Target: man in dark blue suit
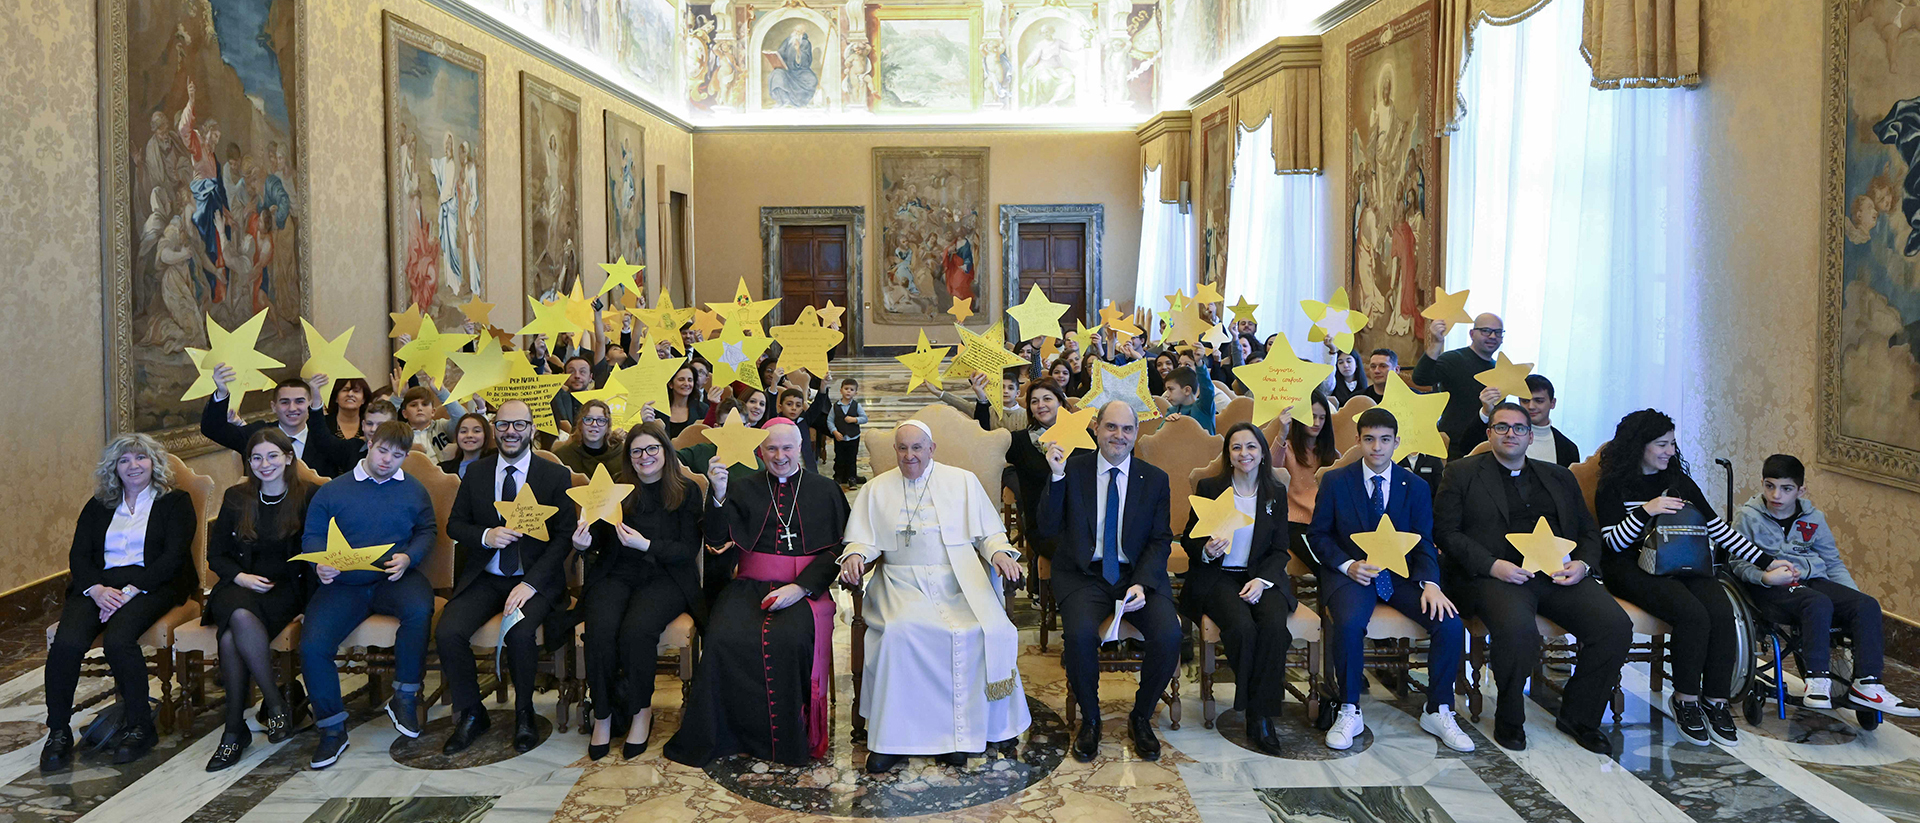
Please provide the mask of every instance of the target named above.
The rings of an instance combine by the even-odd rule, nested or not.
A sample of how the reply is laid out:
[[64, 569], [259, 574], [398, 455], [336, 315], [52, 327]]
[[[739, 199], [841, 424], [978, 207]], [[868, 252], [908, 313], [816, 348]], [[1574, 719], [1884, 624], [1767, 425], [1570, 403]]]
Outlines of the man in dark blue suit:
[[[1424, 481], [1392, 461], [1399, 442], [1396, 417], [1382, 408], [1363, 411], [1356, 423], [1362, 460], [1328, 472], [1321, 480], [1308, 538], [1314, 552], [1323, 562], [1321, 596], [1327, 612], [1328, 647], [1333, 671], [1338, 674], [1343, 692], [1338, 714], [1325, 739], [1329, 748], [1347, 750], [1366, 728], [1359, 705], [1365, 633], [1377, 604], [1385, 603], [1424, 628], [1430, 636], [1428, 700], [1419, 725], [1455, 751], [1473, 751], [1474, 743], [1459, 727], [1453, 711], [1453, 682], [1462, 660], [1465, 634], [1456, 607], [1441, 590], [1439, 565], [1434, 540], [1432, 499]], [[1418, 535], [1419, 541], [1406, 555], [1407, 577], [1382, 568], [1352, 536], [1376, 531], [1384, 514], [1393, 531]]]
[[1101, 408], [1094, 431], [1099, 453], [1067, 457], [1057, 443], [1049, 446], [1046, 458], [1052, 475], [1036, 523], [1039, 537], [1056, 540], [1052, 584], [1063, 631], [1063, 662], [1071, 694], [1080, 709], [1081, 725], [1072, 748], [1075, 758], [1086, 763], [1097, 754], [1101, 733], [1097, 661], [1100, 621], [1113, 614], [1116, 601], [1123, 603], [1124, 619], [1143, 635], [1146, 653], [1128, 726], [1138, 757], [1156, 761], [1161, 749], [1151, 725], [1156, 702], [1178, 668], [1181, 635], [1167, 571], [1172, 536], [1169, 505], [1170, 490], [1167, 473], [1131, 456], [1137, 433], [1137, 415], [1125, 402], [1113, 401]]

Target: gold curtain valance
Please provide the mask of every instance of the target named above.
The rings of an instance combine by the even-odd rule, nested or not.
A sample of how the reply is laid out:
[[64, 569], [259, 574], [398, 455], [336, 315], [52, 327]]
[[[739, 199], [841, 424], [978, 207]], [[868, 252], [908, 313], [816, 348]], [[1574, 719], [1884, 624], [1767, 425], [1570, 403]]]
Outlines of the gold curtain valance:
[[1228, 69], [1224, 82], [1225, 90], [1232, 99], [1240, 126], [1253, 129], [1271, 117], [1274, 122], [1270, 151], [1277, 173], [1319, 173], [1322, 168], [1322, 138], [1321, 45], [1319, 37], [1282, 37]]
[[1600, 89], [1693, 87], [1701, 83], [1700, 20], [1700, 0], [1586, 0], [1581, 51], [1594, 72], [1593, 86]]
[[1161, 169], [1159, 199], [1161, 203], [1174, 204], [1180, 202], [1181, 184], [1190, 181], [1191, 112], [1185, 110], [1161, 112], [1135, 132], [1140, 142], [1142, 173], [1155, 168]]

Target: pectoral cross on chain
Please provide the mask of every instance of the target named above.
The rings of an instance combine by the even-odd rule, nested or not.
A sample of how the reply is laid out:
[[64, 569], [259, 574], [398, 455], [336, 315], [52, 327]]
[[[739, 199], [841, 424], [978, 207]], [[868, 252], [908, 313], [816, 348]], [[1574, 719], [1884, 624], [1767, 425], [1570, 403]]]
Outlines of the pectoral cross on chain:
[[795, 544], [798, 535], [792, 527], [787, 527], [785, 531], [778, 533], [778, 538], [786, 543], [785, 549], [790, 553], [797, 553], [797, 548]]
[[902, 530], [906, 543], [911, 543], [914, 537], [918, 532], [910, 518]]

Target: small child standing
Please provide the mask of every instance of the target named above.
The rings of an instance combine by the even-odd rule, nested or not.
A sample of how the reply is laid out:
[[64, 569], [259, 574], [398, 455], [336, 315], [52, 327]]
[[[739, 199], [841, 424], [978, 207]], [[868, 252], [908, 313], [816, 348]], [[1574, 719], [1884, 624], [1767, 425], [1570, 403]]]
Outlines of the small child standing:
[[844, 378], [840, 384], [840, 399], [834, 406], [830, 424], [835, 441], [834, 472], [835, 480], [843, 486], [852, 486], [864, 483], [865, 479], [856, 476], [857, 458], [860, 446], [860, 427], [869, 421], [858, 400], [859, 382], [852, 378]]
[[1852, 707], [1906, 717], [1920, 716], [1920, 710], [1891, 695], [1881, 683], [1884, 644], [1880, 604], [1859, 590], [1841, 559], [1835, 538], [1822, 512], [1805, 498], [1804, 465], [1792, 455], [1776, 454], [1767, 458], [1762, 467], [1763, 489], [1736, 512], [1733, 525], [1742, 534], [1776, 558], [1788, 560], [1795, 568], [1767, 572], [1734, 557], [1728, 567], [1747, 584], [1747, 590], [1769, 621], [1798, 624], [1802, 638], [1805, 688], [1803, 706], [1819, 709], [1833, 708], [1830, 631], [1835, 625], [1850, 634], [1854, 640], [1852, 685], [1845, 701]]
[[[449, 399], [444, 390], [439, 390], [428, 380], [424, 384], [411, 387], [402, 396], [401, 415], [412, 429], [414, 446], [424, 452], [431, 461], [438, 463], [441, 459], [440, 452], [453, 443], [452, 422], [467, 414], [463, 405]], [[448, 418], [436, 418], [436, 408], [444, 404], [450, 413]]]

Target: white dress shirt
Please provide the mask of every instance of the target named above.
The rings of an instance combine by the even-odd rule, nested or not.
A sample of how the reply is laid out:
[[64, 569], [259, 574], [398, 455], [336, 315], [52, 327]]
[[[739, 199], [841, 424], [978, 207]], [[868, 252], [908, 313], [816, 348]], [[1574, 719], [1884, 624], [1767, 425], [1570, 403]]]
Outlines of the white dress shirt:
[[[1391, 472], [1393, 465], [1389, 465], [1386, 471], [1377, 473], [1361, 462], [1363, 492], [1370, 502], [1373, 489], [1373, 478], [1378, 477], [1383, 479], [1380, 485], [1382, 500], [1382, 508], [1385, 509], [1387, 501], [1391, 498], [1392, 481]], [[1344, 562], [1337, 569], [1344, 574], [1355, 561], [1351, 559]]]
[[[501, 495], [508, 465], [515, 469], [515, 482], [517, 490], [526, 488], [528, 471], [533, 457], [533, 449], [527, 448], [517, 460], [508, 461], [502, 453], [496, 465], [494, 480], [494, 489], [496, 501], [504, 500]], [[504, 576], [501, 570], [499, 552], [495, 550], [485, 569], [488, 574]], [[523, 555], [521, 574], [525, 572], [525, 559]]]
[[[1096, 454], [1095, 463], [1096, 518], [1092, 558], [1097, 561], [1103, 559], [1103, 537], [1106, 528], [1107, 492], [1112, 470], [1116, 468], [1120, 471], [1116, 487], [1120, 497], [1117, 511], [1123, 528], [1131, 461], [1131, 454], [1124, 456], [1118, 464], [1109, 464], [1104, 455]], [[1124, 564], [1131, 561], [1120, 548], [1119, 562]], [[1116, 535], [1124, 529], [1116, 528]]]
[[104, 565], [106, 569], [144, 564], [144, 547], [152, 506], [158, 495], [157, 489], [150, 485], [132, 499], [116, 505], [113, 518], [104, 538]]
[[[303, 426], [301, 430], [297, 433], [288, 435], [292, 442], [296, 458], [304, 460], [304, 451], [306, 447], [310, 426]], [[286, 433], [283, 427], [282, 432]]]
[[379, 485], [387, 482], [404, 479], [403, 469], [395, 468], [394, 473], [385, 480], [375, 480], [371, 473], [367, 471], [365, 460], [357, 461], [351, 477], [356, 481], [372, 481]]

